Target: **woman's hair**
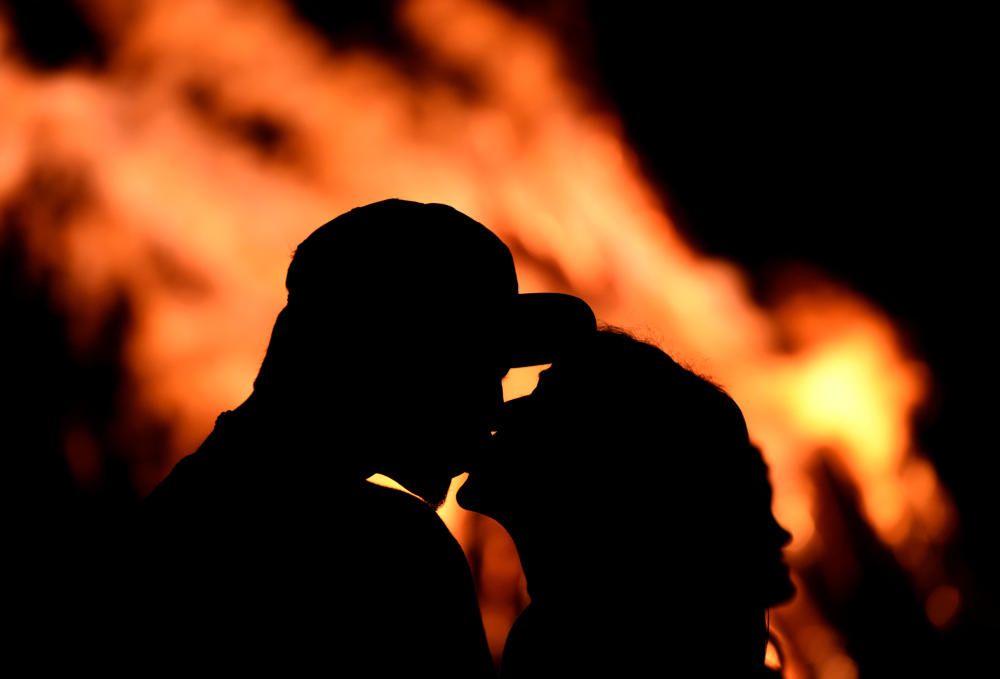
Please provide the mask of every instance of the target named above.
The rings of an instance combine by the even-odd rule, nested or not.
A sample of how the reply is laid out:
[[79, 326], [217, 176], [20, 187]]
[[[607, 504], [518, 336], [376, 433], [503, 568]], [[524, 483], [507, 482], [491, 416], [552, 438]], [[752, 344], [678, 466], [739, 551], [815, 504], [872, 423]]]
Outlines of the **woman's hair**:
[[[724, 596], [746, 594], [747, 559], [752, 559], [764, 538], [759, 518], [767, 503], [766, 468], [758, 450], [751, 444], [741, 409], [721, 387], [681, 365], [662, 350], [615, 328], [604, 328], [590, 342], [543, 373], [535, 393], [539, 425], [529, 434], [543, 452], [537, 465], [563, 482], [538, 494], [553, 507], [574, 507], [574, 514], [590, 526], [605, 525], [606, 535], [644, 549], [648, 545], [673, 551], [672, 575], [681, 579], [690, 576]], [[688, 564], [698, 572], [684, 573]]]
[[685, 477], [678, 474], [713, 477], [715, 486], [727, 479], [734, 481], [740, 476], [739, 471], [754, 457], [745, 451], [750, 441], [742, 412], [735, 402], [721, 387], [680, 364], [658, 347], [637, 339], [620, 329], [605, 327], [558, 363], [543, 372], [534, 395], [545, 404], [547, 416], [560, 419], [560, 435], [588, 443], [591, 448], [613, 454], [617, 463], [642, 464], [644, 468], [661, 471], [660, 478], [665, 485]]

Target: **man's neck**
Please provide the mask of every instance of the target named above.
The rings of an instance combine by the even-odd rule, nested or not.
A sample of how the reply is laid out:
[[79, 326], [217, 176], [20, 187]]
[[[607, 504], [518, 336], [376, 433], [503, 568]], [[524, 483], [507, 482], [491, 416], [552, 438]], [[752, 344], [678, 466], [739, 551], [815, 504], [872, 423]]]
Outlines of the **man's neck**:
[[374, 472], [361, 463], [349, 453], [354, 452], [349, 436], [344, 435], [339, 422], [334, 418], [320, 418], [311, 416], [295, 406], [295, 400], [261, 392], [255, 390], [244, 402], [231, 411], [233, 420], [242, 431], [253, 440], [277, 449], [273, 451], [275, 457], [270, 463], [286, 466], [296, 466], [304, 470], [313, 468], [318, 472], [330, 472], [343, 479], [347, 478], [364, 480]]

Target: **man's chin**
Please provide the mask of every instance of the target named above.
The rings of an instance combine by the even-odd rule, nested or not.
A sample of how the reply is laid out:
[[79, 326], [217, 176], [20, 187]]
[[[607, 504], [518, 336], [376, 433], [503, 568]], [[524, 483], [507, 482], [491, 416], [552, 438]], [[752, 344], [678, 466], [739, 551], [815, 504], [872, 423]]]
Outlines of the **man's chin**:
[[406, 481], [400, 480], [401, 485], [412, 493], [418, 496], [435, 509], [440, 508], [446, 500], [450, 486], [451, 481], [450, 477], [441, 476], [432, 478], [411, 479]]
[[479, 512], [481, 508], [479, 500], [479, 496], [473, 474], [471, 474], [459, 488], [456, 494], [456, 499], [460, 507], [467, 510]]

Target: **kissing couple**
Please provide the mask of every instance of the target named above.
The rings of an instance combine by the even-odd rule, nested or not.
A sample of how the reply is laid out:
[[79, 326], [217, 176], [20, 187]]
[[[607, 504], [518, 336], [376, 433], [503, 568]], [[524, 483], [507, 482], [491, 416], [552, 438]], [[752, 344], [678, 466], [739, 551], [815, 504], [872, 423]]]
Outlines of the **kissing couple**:
[[[762, 454], [750, 439], [741, 409], [719, 386], [687, 369], [660, 349], [616, 329], [600, 328], [584, 300], [556, 293], [520, 294], [510, 249], [486, 227], [451, 207], [392, 199], [356, 208], [321, 226], [297, 247], [287, 273], [288, 302], [278, 315], [251, 394], [241, 405], [222, 413], [198, 450], [182, 459], [143, 503], [137, 536], [142, 585], [135, 608], [146, 663], [158, 667], [319, 673], [353, 677], [481, 678], [495, 676], [467, 556], [436, 513], [455, 475], [470, 473], [457, 498], [461, 506], [496, 519], [512, 536], [524, 569], [531, 601], [510, 630], [499, 669], [501, 677], [766, 676], [767, 613], [795, 592], [780, 552], [790, 538], [771, 513], [771, 488]], [[504, 403], [501, 380], [512, 368], [548, 364], [532, 394]], [[373, 474], [389, 476], [410, 493], [370, 483]]]

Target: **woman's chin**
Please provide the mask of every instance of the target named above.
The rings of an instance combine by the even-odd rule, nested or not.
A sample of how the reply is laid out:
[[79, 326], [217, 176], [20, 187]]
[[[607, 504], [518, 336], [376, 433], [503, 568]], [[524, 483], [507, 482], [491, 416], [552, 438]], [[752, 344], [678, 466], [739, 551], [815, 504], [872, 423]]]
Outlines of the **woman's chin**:
[[768, 588], [767, 605], [769, 607], [785, 603], [794, 597], [796, 591], [796, 587], [791, 579], [787, 565], [782, 560], [781, 568], [776, 570], [771, 580], [771, 584]]

